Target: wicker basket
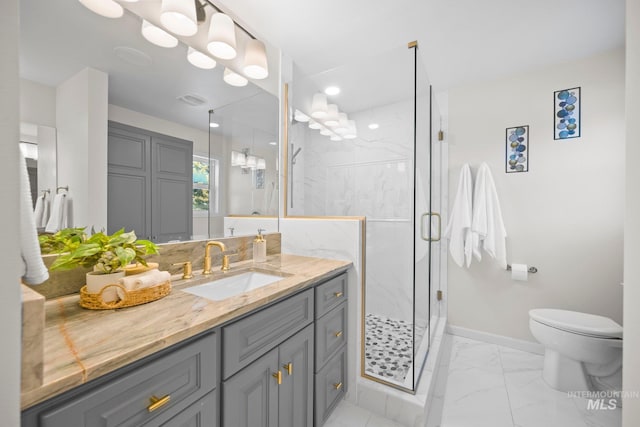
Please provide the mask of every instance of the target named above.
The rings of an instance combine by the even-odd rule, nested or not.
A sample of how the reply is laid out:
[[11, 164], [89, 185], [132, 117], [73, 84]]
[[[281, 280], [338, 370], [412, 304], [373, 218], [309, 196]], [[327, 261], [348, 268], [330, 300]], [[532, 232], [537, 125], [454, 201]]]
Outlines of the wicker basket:
[[[103, 287], [99, 293], [89, 293], [84, 285], [80, 290], [80, 299], [79, 303], [81, 307], [95, 310], [112, 309], [128, 307], [134, 306], [154, 301], [167, 296], [171, 291], [171, 281], [169, 280], [154, 286], [137, 290], [128, 290], [123, 286], [119, 284], [110, 284]], [[102, 301], [102, 294], [108, 287], [115, 287], [120, 288], [125, 297], [119, 301], [107, 302]]]

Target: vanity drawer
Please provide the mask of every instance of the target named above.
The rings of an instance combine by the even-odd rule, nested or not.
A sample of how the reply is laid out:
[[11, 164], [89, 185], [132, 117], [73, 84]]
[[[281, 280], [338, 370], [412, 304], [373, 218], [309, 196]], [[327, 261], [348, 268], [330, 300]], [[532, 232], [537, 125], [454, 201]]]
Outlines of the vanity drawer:
[[336, 354], [347, 341], [347, 303], [343, 302], [327, 314], [316, 321], [315, 326], [316, 326], [315, 333], [316, 340], [315, 347], [315, 363], [316, 371], [320, 370], [334, 354]]
[[[218, 407], [219, 397], [216, 389], [165, 423], [161, 424], [160, 427], [218, 427], [219, 413]], [[143, 427], [151, 427], [157, 425], [156, 423], [151, 423]]]
[[[210, 334], [138, 369], [88, 391], [71, 401], [41, 413], [39, 427], [99, 426], [138, 427], [144, 425], [159, 425], [200, 399], [216, 387], [217, 377], [216, 373], [217, 345], [216, 334]], [[163, 398], [169, 396], [165, 404], [152, 408], [150, 400], [152, 396]]]
[[223, 350], [223, 379], [227, 379], [236, 372], [249, 364], [309, 324], [313, 321], [314, 301], [313, 289], [309, 289], [283, 301], [277, 303], [267, 308], [222, 328]]
[[346, 378], [347, 380], [347, 351], [345, 346], [344, 350], [331, 359], [327, 364], [315, 377], [315, 426], [318, 427], [323, 425], [335, 407], [345, 395], [347, 387]]
[[347, 273], [340, 274], [341, 275], [329, 280], [315, 288], [315, 304], [316, 318], [320, 317], [347, 299]]

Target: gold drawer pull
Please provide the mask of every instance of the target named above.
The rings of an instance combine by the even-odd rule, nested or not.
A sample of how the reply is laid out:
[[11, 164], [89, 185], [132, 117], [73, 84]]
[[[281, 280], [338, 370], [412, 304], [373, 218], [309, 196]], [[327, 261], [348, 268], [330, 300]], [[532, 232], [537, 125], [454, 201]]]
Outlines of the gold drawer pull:
[[158, 396], [153, 395], [149, 399], [151, 403], [148, 407], [148, 412], [152, 412], [158, 409], [167, 404], [170, 400], [170, 395], [167, 395], [161, 398], [156, 397]]
[[338, 338], [342, 336], [343, 334], [343, 332], [341, 331], [339, 331], [335, 333], [335, 337], [339, 337]]
[[334, 296], [337, 298], [339, 298], [343, 296], [343, 292], [334, 292]]
[[277, 384], [280, 385], [282, 384], [282, 371], [278, 370], [277, 372], [272, 374], [273, 377], [277, 380]]
[[342, 388], [343, 384], [342, 382], [338, 382], [340, 383], [336, 383], [332, 386], [334, 386], [335, 390], [340, 390]]
[[289, 376], [292, 375], [293, 371], [293, 365], [292, 363], [288, 363], [282, 366], [284, 367], [282, 368], [286, 369]]

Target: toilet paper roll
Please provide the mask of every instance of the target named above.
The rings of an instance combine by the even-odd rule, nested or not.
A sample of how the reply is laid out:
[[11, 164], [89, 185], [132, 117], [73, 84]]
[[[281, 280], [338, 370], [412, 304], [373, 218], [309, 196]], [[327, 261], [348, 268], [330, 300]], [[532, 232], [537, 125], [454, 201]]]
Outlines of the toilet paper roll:
[[512, 264], [511, 268], [512, 270], [511, 272], [513, 281], [514, 280], [523, 281], [527, 281], [528, 279], [528, 266], [525, 264]]

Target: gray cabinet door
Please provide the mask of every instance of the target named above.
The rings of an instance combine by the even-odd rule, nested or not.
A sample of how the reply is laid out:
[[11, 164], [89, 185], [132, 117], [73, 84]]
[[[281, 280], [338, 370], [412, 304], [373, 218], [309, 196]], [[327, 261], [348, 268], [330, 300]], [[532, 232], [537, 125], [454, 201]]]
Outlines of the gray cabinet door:
[[[160, 425], [160, 427], [218, 427], [219, 413], [217, 410], [218, 404], [218, 395], [216, 389], [202, 399], [189, 407], [167, 422]], [[153, 427], [156, 426], [152, 423], [143, 427]]]
[[223, 397], [222, 402], [222, 412], [223, 426], [234, 427], [278, 427], [278, 386], [277, 381], [272, 375], [278, 371], [278, 349], [275, 348], [253, 363], [233, 376], [223, 383], [222, 390]]
[[151, 137], [131, 129], [124, 129], [110, 123], [108, 135], [108, 184], [107, 195], [108, 203], [107, 232], [111, 234], [123, 227], [128, 231], [135, 230], [139, 238], [151, 238]]
[[152, 237], [154, 241], [160, 243], [175, 240], [190, 240], [192, 235], [193, 211], [192, 213], [193, 183], [192, 176], [193, 146], [191, 142], [163, 136], [152, 136], [152, 166], [151, 170], [152, 188]]
[[280, 356], [280, 368], [283, 374], [282, 384], [279, 388], [279, 427], [313, 427], [313, 365], [314, 343], [314, 332], [313, 325], [309, 325], [304, 329], [279, 346]]

